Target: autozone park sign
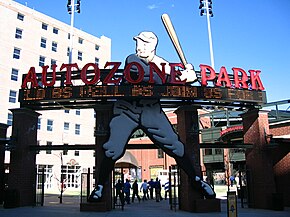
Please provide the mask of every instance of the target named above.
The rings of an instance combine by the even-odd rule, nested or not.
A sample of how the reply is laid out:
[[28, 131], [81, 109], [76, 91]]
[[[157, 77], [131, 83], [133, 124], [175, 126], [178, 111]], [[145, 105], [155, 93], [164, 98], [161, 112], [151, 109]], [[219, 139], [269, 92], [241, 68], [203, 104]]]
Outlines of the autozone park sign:
[[[180, 80], [179, 76], [181, 72], [178, 70], [184, 66], [178, 63], [170, 63], [171, 71], [169, 76], [165, 74], [165, 70], [161, 70], [153, 63], [149, 63], [150, 67], [150, 74], [148, 82], [144, 83], [144, 71], [141, 65], [136, 62], [132, 62], [123, 69], [119, 69], [121, 62], [107, 62], [104, 69], [99, 69], [97, 64], [91, 63], [87, 63], [81, 70], [76, 63], [70, 64], [62, 64], [57, 72], [57, 65], [53, 65], [51, 72], [48, 72], [49, 66], [42, 66], [42, 73], [37, 73], [34, 67], [31, 67], [27, 74], [23, 76], [23, 80], [19, 94], [19, 101], [23, 107], [38, 107], [43, 109], [46, 104], [52, 105], [58, 103], [65, 105], [73, 100], [79, 104], [92, 104], [99, 100], [105, 101], [115, 99], [159, 99], [169, 103], [183, 101], [202, 104], [205, 103], [228, 103], [232, 104], [237, 103], [253, 105], [258, 105], [266, 102], [266, 94], [260, 76], [260, 70], [249, 70], [248, 73], [244, 70], [240, 68], [232, 68], [232, 74], [228, 73], [225, 67], [221, 67], [218, 74], [211, 66], [200, 64], [200, 72], [196, 72], [198, 75], [198, 81], [192, 84], [186, 83], [186, 80]], [[130, 73], [131, 66], [138, 69], [138, 76], [132, 77]], [[157, 74], [160, 78], [163, 84], [156, 84], [152, 76]]]

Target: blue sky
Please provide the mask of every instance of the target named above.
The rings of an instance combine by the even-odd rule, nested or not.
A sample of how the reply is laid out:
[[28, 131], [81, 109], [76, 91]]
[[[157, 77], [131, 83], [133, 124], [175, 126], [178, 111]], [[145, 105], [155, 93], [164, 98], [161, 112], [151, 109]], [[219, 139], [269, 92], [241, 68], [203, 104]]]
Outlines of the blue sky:
[[[215, 65], [217, 71], [224, 65], [229, 73], [232, 73], [231, 67], [240, 67], [247, 71], [251, 69], [261, 70], [261, 78], [266, 89], [268, 102], [290, 99], [289, 89], [290, 71], [290, 0], [213, 0], [213, 11], [214, 15], [211, 19], [211, 24]], [[199, 64], [210, 64], [210, 59], [206, 16], [200, 17], [199, 0], [145, 0], [141, 1], [135, 0], [81, 0], [81, 13], [75, 15], [75, 27], [99, 37], [104, 35], [112, 39], [112, 61], [119, 61], [123, 62], [127, 55], [134, 52], [135, 44], [132, 38], [142, 31], [154, 31], [160, 40], [156, 53], [171, 62], [180, 62], [160, 18], [163, 13], [169, 14], [174, 25], [186, 57], [187, 61], [193, 64], [196, 70], [199, 70]], [[66, 4], [68, 0], [16, 0], [20, 3], [66, 23], [70, 25], [70, 17], [67, 13]]]

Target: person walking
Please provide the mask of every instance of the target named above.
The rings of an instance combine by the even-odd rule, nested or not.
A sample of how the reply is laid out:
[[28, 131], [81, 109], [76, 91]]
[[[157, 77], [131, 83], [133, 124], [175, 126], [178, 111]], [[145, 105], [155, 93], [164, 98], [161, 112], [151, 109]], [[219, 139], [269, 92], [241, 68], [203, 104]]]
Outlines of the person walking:
[[164, 196], [165, 200], [167, 200], [167, 196], [169, 196], [169, 192], [170, 192], [171, 185], [169, 181], [168, 179], [167, 181], [164, 185], [165, 197]]
[[153, 194], [155, 186], [155, 183], [153, 179], [151, 178], [152, 179], [148, 182], [149, 186], [150, 199], [153, 199]]
[[146, 179], [145, 179], [140, 188], [140, 192], [143, 188], [143, 198], [142, 199], [143, 201], [149, 199], [147, 198], [148, 194], [148, 184]]
[[115, 186], [116, 192], [115, 202], [114, 200], [115, 204], [117, 203], [117, 199], [119, 196], [122, 206], [124, 206], [124, 194], [123, 190], [124, 186], [120, 179], [119, 179]]
[[230, 183], [231, 187], [233, 187], [235, 179], [234, 175], [231, 175], [230, 178]]
[[137, 180], [135, 180], [132, 186], [133, 193], [132, 194], [132, 203], [134, 203], [135, 195], [140, 203], [141, 199], [138, 193], [139, 191]]
[[131, 185], [128, 179], [126, 179], [126, 181], [124, 185], [125, 200], [127, 204], [130, 204], [130, 193]]
[[157, 177], [156, 179], [155, 186], [155, 190], [156, 202], [159, 202], [161, 199], [161, 184], [159, 179]]

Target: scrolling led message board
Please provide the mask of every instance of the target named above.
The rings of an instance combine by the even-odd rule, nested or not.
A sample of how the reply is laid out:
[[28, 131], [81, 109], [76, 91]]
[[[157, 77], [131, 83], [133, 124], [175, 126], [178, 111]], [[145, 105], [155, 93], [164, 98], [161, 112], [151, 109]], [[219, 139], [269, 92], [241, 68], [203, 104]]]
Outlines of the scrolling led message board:
[[[19, 101], [22, 107], [35, 108], [33, 109], [61, 108], [72, 105], [82, 107], [91, 107], [98, 101], [112, 101], [118, 99], [123, 99], [132, 100], [141, 98], [144, 99], [160, 99], [162, 104], [180, 104], [184, 103], [201, 104], [219, 104], [232, 105], [253, 106], [266, 103], [266, 94], [260, 76], [260, 70], [249, 70], [248, 74], [245, 70], [238, 68], [232, 68], [233, 74], [228, 74], [226, 68], [222, 66], [218, 74], [212, 67], [205, 65], [200, 65], [199, 81], [189, 84], [185, 81], [178, 78], [180, 74], [179, 68], [183, 68], [182, 64], [176, 63], [170, 63], [171, 71], [169, 76], [165, 74], [164, 70], [160, 70], [154, 63], [150, 63], [150, 75], [148, 82], [144, 82], [144, 71], [141, 65], [136, 62], [131, 63], [126, 66], [124, 70], [119, 69], [121, 62], [107, 62], [104, 68], [112, 68], [110, 69], [99, 69], [97, 64], [92, 63], [88, 63], [80, 70], [78, 64], [63, 64], [57, 73], [57, 65], [52, 65], [52, 72], [48, 72], [49, 66], [42, 66], [42, 73], [36, 73], [35, 68], [31, 67], [29, 71], [23, 78], [22, 88], [19, 93]], [[138, 69], [138, 76], [133, 78], [130, 74], [130, 70], [133, 66]], [[153, 76], [157, 74], [162, 81], [162, 84], [155, 84]]]

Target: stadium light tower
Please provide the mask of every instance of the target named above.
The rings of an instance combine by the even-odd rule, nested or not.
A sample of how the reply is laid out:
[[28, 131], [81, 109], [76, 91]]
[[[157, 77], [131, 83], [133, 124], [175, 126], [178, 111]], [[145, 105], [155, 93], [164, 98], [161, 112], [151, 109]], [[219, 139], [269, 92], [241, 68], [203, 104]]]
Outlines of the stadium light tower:
[[199, 9], [201, 9], [200, 15], [202, 16], [206, 15], [207, 19], [208, 33], [209, 41], [210, 53], [211, 65], [213, 69], [215, 69], [214, 60], [213, 50], [212, 41], [211, 28], [210, 21], [210, 17], [213, 17], [212, 6], [212, 0], [200, 0], [200, 4]]
[[81, 0], [76, 0], [76, 4], [75, 5], [75, 0], [68, 0], [67, 5], [67, 10], [68, 12], [71, 16], [70, 33], [70, 39], [69, 56], [69, 63], [72, 63], [72, 58], [73, 42], [73, 34], [74, 18], [74, 14], [75, 12], [80, 13], [80, 4]]

